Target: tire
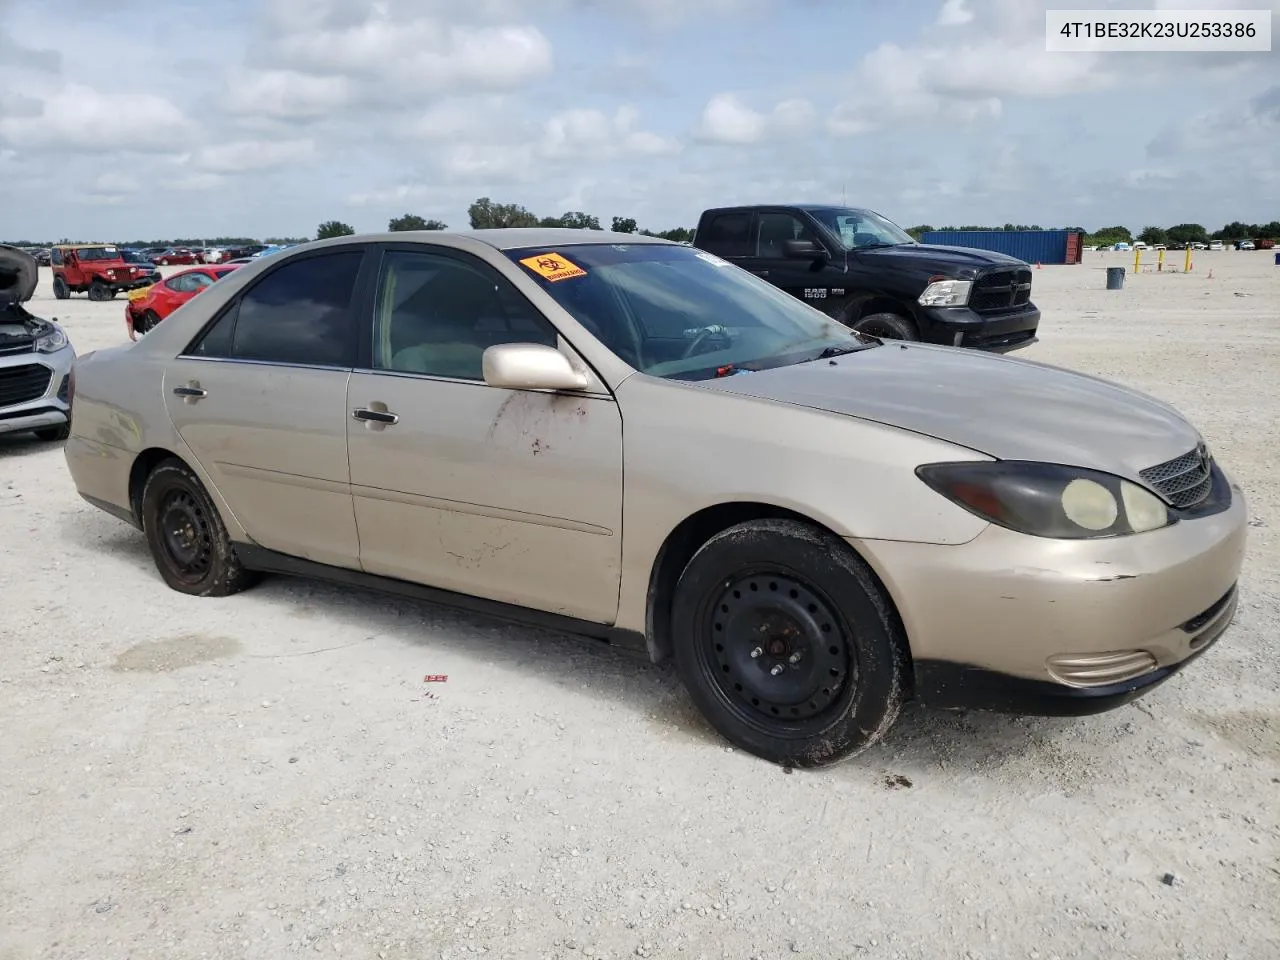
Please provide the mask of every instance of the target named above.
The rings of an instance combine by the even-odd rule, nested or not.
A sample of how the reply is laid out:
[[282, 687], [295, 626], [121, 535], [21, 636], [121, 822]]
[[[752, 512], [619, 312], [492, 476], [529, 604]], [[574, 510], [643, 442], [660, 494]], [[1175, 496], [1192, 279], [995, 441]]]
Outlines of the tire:
[[110, 299], [110, 293], [107, 287], [99, 282], [93, 281], [90, 285], [88, 291], [88, 298], [92, 301], [98, 302]]
[[70, 290], [64, 278], [60, 276], [55, 276], [53, 282], [53, 294], [56, 299], [63, 300], [70, 298]]
[[140, 337], [151, 331], [155, 326], [161, 322], [161, 318], [152, 310], [145, 310], [142, 315], [138, 317], [134, 324], [134, 331]]
[[911, 341], [918, 341], [920, 338], [914, 322], [907, 318], [894, 313], [882, 312], [862, 317], [851, 325], [853, 330], [884, 339]]
[[222, 597], [237, 593], [257, 583], [258, 575], [242, 566], [212, 500], [194, 473], [178, 459], [168, 459], [158, 465], [147, 478], [141, 497], [141, 516], [144, 532], [157, 569], [169, 587], [184, 594], [202, 597]]
[[891, 604], [868, 567], [841, 539], [797, 521], [770, 519], [739, 524], [712, 537], [691, 558], [676, 586], [672, 622], [676, 668], [692, 699], [712, 726], [734, 745], [771, 762], [796, 767], [817, 767], [850, 758], [877, 742], [892, 727], [902, 705], [909, 659], [906, 642]]
[[35, 435], [40, 441], [53, 443], [65, 441], [70, 435], [70, 423], [68, 422], [57, 426], [45, 428], [33, 431]]

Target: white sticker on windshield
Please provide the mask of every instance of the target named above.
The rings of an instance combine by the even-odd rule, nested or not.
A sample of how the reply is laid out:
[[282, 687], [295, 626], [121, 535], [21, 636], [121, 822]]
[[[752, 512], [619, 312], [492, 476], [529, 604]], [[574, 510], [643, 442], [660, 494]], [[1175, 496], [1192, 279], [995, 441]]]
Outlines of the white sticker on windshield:
[[717, 266], [731, 266], [729, 262], [710, 253], [699, 251], [694, 255], [699, 259]]

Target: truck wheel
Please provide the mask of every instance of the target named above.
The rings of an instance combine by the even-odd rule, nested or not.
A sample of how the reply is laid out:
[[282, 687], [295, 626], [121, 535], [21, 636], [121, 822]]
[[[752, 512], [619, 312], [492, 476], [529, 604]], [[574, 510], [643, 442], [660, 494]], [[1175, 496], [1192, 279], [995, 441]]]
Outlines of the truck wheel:
[[254, 584], [259, 578], [255, 572], [247, 570], [241, 564], [215, 506], [198, 478], [185, 464], [175, 458], [166, 460], [156, 467], [147, 479], [142, 492], [140, 513], [145, 536], [158, 570], [168, 586], [178, 592], [201, 597], [223, 597], [239, 592]]
[[68, 299], [70, 295], [70, 290], [64, 278], [60, 276], [55, 276], [53, 282], [53, 294], [56, 299], [63, 300]]
[[908, 318], [893, 313], [883, 312], [868, 315], [855, 322], [851, 327], [856, 331], [884, 339], [911, 341], [919, 341], [919, 334], [914, 323]]
[[761, 758], [784, 765], [814, 767], [851, 757], [878, 741], [894, 723], [904, 698], [909, 656], [893, 607], [864, 562], [839, 538], [801, 522], [772, 519], [739, 524], [714, 536], [695, 553], [677, 583], [672, 614], [674, 653], [679, 675], [702, 714], [727, 740]]
[[91, 301], [104, 301], [110, 298], [110, 293], [108, 288], [103, 284], [97, 281], [93, 281], [89, 286], [88, 297]]

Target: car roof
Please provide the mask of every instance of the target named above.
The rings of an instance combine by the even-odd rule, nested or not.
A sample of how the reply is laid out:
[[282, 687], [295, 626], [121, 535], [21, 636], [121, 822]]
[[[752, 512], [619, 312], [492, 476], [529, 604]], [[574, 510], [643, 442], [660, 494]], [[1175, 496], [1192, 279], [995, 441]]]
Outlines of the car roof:
[[90, 242], [88, 243], [81, 243], [59, 244], [54, 245], [54, 249], [60, 249], [64, 250], [71, 249], [77, 249], [109, 247], [120, 249], [117, 244], [105, 242]]
[[602, 244], [673, 243], [662, 238], [610, 231], [561, 228], [528, 227], [519, 228], [482, 229], [465, 231], [404, 231], [373, 234], [359, 234], [330, 239], [335, 242], [345, 241], [374, 242], [402, 242], [409, 239], [454, 245], [451, 241], [468, 239], [482, 242], [500, 251], [531, 247], [558, 247], [587, 244]]

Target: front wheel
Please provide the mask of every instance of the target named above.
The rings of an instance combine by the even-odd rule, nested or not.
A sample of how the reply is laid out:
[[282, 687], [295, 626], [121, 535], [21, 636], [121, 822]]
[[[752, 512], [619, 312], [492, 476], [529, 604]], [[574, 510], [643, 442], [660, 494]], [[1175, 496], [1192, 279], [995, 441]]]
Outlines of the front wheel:
[[56, 276], [53, 281], [53, 294], [56, 299], [63, 300], [70, 298], [70, 289], [64, 278], [60, 276]]
[[141, 518], [148, 545], [161, 576], [172, 589], [190, 595], [204, 597], [223, 597], [245, 590], [256, 581], [257, 575], [242, 566], [214, 504], [196, 475], [182, 461], [171, 459], [163, 462], [152, 471], [145, 484], [141, 499]]
[[905, 639], [889, 601], [870, 569], [841, 539], [814, 527], [791, 520], [763, 520], [740, 524], [714, 536], [696, 552], [678, 581], [673, 608], [673, 636], [677, 669], [693, 700], [711, 724], [731, 742], [764, 759], [789, 766], [814, 767], [849, 758], [877, 742], [894, 723], [903, 701], [908, 658]]
[[919, 341], [919, 334], [913, 321], [897, 314], [885, 312], [864, 316], [852, 324], [852, 328], [856, 331], [883, 339]]
[[88, 292], [88, 298], [92, 301], [104, 301], [110, 299], [112, 295], [107, 287], [101, 283], [96, 281], [91, 283]]
[[57, 426], [44, 428], [34, 431], [35, 436], [41, 441], [53, 443], [65, 441], [70, 437], [70, 423], [68, 422]]

